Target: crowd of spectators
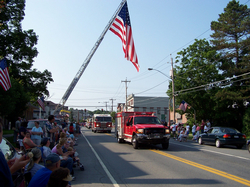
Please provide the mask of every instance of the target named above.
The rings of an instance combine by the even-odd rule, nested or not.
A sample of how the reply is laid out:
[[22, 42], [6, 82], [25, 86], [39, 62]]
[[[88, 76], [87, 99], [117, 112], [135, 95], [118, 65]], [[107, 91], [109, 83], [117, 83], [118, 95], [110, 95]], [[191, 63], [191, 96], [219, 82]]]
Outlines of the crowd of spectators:
[[[75, 180], [73, 168], [79, 167], [80, 170], [84, 170], [84, 167], [81, 163], [75, 148], [77, 139], [75, 137], [76, 133], [76, 128], [70, 128], [70, 132], [68, 132], [69, 128], [65, 121], [60, 125], [55, 123], [55, 117], [51, 114], [43, 129], [39, 126], [39, 122], [35, 122], [35, 126], [30, 131], [26, 129], [27, 125], [27, 122], [22, 122], [18, 117], [14, 130], [15, 141], [19, 142], [20, 149], [22, 149], [23, 155], [21, 158], [12, 160], [7, 162], [3, 154], [0, 149], [0, 178], [1, 186], [10, 186], [25, 185], [31, 187], [40, 187], [51, 186], [55, 187], [60, 186], [71, 186], [70, 181]], [[17, 184], [14, 180], [13, 175], [19, 172], [18, 176], [22, 175], [23, 179]], [[2, 125], [0, 120], [0, 143], [1, 143], [3, 134]], [[69, 127], [74, 126], [71, 123]]]
[[171, 129], [173, 136], [174, 139], [181, 142], [185, 140], [186, 141], [190, 133], [190, 128], [192, 133], [193, 137], [192, 140], [197, 142], [198, 138], [200, 134], [208, 131], [211, 127], [211, 123], [207, 119], [206, 122], [203, 120], [202, 119], [201, 124], [196, 123], [196, 125], [194, 122], [191, 128], [190, 127], [189, 124], [182, 124], [180, 123], [171, 125]]

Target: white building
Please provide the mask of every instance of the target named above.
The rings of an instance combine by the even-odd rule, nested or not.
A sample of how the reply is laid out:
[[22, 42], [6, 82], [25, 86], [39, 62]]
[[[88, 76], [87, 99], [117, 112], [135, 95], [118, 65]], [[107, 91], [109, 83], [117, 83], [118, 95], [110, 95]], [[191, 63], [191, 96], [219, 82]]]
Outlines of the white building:
[[157, 116], [161, 121], [165, 121], [168, 122], [169, 120], [169, 97], [157, 97], [139, 96], [135, 96], [134, 94], [127, 96], [127, 111], [130, 112], [134, 112], [132, 111], [139, 112], [155, 112]]

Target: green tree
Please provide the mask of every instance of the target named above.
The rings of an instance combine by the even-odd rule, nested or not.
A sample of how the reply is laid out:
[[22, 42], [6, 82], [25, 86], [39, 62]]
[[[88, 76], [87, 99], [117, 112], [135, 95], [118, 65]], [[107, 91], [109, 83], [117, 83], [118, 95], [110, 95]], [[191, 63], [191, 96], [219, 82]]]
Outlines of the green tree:
[[[218, 71], [218, 65], [216, 60], [218, 56], [215, 50], [210, 46], [209, 42], [204, 39], [202, 40], [195, 40], [194, 44], [191, 45], [185, 49], [177, 53], [176, 61], [181, 64], [175, 67], [174, 76], [175, 90], [175, 94], [179, 94], [176, 98], [176, 105], [184, 100], [193, 107], [193, 108], [187, 108], [186, 113], [188, 118], [192, 118], [194, 115], [194, 109], [196, 110], [196, 118], [199, 122], [202, 119], [213, 119], [215, 114], [215, 110], [216, 102], [213, 97], [219, 88], [211, 82], [215, 82], [222, 79], [222, 78]], [[167, 94], [172, 98], [172, 84], [169, 84], [170, 86]], [[203, 87], [199, 87], [197, 86], [206, 85], [209, 84], [209, 86]], [[183, 111], [176, 109], [181, 114], [183, 114]], [[197, 89], [191, 89], [196, 87], [198, 87]]]
[[112, 111], [114, 112], [111, 112], [112, 122], [115, 122], [116, 112]]
[[[49, 95], [49, 91], [47, 89], [47, 84], [53, 81], [51, 73], [47, 70], [41, 72], [36, 69], [32, 69], [34, 58], [39, 54], [35, 46], [37, 43], [38, 37], [33, 30], [24, 31], [22, 28], [21, 22], [24, 18], [25, 0], [8, 0], [4, 1], [0, 1], [0, 39], [1, 43], [0, 48], [0, 59], [6, 57], [9, 68], [9, 72], [12, 82], [12, 87], [6, 92], [0, 91], [0, 98], [4, 99], [4, 102], [1, 102], [1, 107], [9, 109], [7, 110], [1, 110], [0, 115], [6, 116], [6, 118], [14, 122], [20, 114], [23, 112], [28, 101], [36, 103], [37, 97], [42, 94]], [[21, 93], [25, 91], [25, 94]]]
[[[221, 56], [220, 66], [219, 67], [224, 77], [229, 78], [228, 85], [223, 87], [224, 88], [215, 95], [220, 103], [228, 103], [224, 107], [226, 108], [231, 107], [231, 114], [234, 119], [230, 123], [238, 124], [238, 128], [241, 129], [242, 127], [242, 122], [244, 114], [246, 107], [243, 105], [244, 101], [249, 101], [250, 97], [250, 88], [249, 75], [241, 76], [245, 73], [250, 72], [250, 62], [249, 64], [250, 56], [250, 11], [246, 5], [241, 5], [234, 0], [229, 2], [223, 13], [219, 15], [218, 21], [211, 22], [211, 28], [214, 33], [210, 36], [214, 39], [211, 40], [215, 50], [219, 52]], [[231, 78], [237, 76], [238, 77], [231, 80]]]

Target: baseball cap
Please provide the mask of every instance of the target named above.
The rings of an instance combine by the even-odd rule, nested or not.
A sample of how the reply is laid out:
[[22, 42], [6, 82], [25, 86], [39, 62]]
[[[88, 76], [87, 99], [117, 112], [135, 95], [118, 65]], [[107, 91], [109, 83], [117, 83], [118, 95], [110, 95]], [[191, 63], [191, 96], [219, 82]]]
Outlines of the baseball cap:
[[71, 175], [69, 173], [66, 178], [63, 179], [63, 181], [72, 181], [73, 179]]
[[46, 159], [46, 165], [48, 165], [52, 164], [57, 163], [60, 159], [59, 155], [55, 153], [51, 153], [53, 154], [49, 154]]

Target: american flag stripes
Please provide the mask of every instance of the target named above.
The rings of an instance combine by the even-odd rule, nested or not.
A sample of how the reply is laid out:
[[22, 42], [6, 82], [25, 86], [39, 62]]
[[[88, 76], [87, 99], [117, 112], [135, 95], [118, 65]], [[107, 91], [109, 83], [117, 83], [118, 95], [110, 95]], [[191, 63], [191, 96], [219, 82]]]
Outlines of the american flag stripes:
[[127, 58], [127, 60], [131, 61], [136, 68], [139, 73], [139, 67], [137, 55], [135, 50], [134, 39], [133, 41], [132, 31], [129, 14], [127, 4], [127, 2], [126, 1], [121, 10], [118, 14], [110, 28], [111, 31], [115, 34], [121, 39], [122, 43], [123, 50], [125, 54], [125, 58]]
[[183, 100], [180, 105], [179, 108], [179, 109], [184, 111], [185, 112], [187, 108], [188, 104], [189, 103], [187, 103]]
[[44, 100], [44, 96], [40, 97], [37, 101], [40, 107], [44, 110], [45, 110]]
[[6, 91], [11, 88], [11, 83], [9, 75], [9, 71], [7, 65], [5, 57], [4, 59], [0, 60], [0, 84], [3, 88]]

